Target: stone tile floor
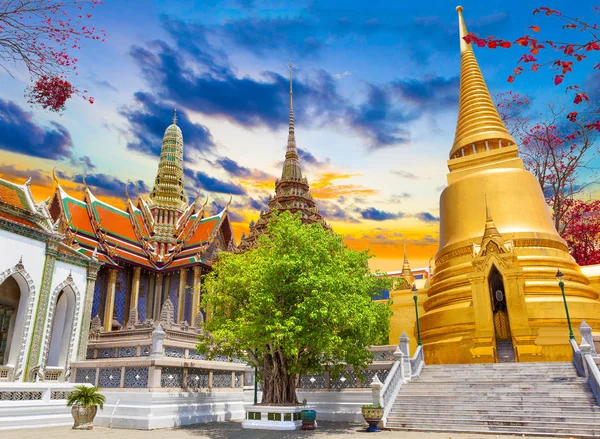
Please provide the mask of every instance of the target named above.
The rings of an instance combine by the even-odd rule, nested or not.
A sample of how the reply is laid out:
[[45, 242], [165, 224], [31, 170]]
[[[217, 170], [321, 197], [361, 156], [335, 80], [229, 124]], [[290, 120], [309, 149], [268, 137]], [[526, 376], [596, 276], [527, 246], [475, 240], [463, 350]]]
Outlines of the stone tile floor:
[[[254, 438], [265, 439], [325, 438], [334, 439], [353, 435], [357, 438], [362, 437], [370, 437], [374, 439], [477, 439], [508, 438], [512, 435], [441, 433], [413, 432], [384, 431], [374, 436], [364, 432], [365, 426], [358, 424], [319, 422], [319, 430], [311, 431], [278, 432], [242, 430], [240, 422], [225, 422], [183, 427], [176, 429], [165, 429], [148, 431], [136, 430], [110, 429], [97, 427], [89, 431], [73, 430], [68, 427], [61, 427], [38, 429], [26, 429], [0, 432], [0, 439], [64, 439], [68, 438], [87, 439], [104, 438], [115, 439], [119, 438], [134, 439], [156, 439], [160, 438], [177, 439], [250, 439]], [[517, 437], [526, 437], [531, 439], [540, 438], [532, 436], [522, 436]]]

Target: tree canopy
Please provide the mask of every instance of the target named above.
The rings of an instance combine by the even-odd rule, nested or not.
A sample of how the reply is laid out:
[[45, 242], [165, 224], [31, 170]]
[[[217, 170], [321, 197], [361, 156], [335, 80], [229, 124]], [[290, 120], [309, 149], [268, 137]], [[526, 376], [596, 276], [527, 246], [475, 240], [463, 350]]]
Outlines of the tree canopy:
[[302, 224], [300, 218], [285, 212], [270, 219], [267, 234], [260, 236], [258, 247], [241, 254], [221, 253], [204, 285], [202, 305], [208, 314], [197, 349], [210, 357], [217, 354], [242, 356], [258, 369], [263, 387], [263, 404], [288, 404], [297, 402], [295, 392], [298, 375], [322, 371], [325, 367], [335, 373], [349, 365], [358, 370], [363, 369], [372, 361], [372, 354], [365, 348], [371, 345], [386, 343], [391, 311], [388, 303], [373, 302], [372, 296], [392, 285], [386, 277], [377, 277], [369, 271], [368, 261], [371, 257], [368, 252], [352, 250], [345, 245], [341, 236], [326, 230], [319, 224]]

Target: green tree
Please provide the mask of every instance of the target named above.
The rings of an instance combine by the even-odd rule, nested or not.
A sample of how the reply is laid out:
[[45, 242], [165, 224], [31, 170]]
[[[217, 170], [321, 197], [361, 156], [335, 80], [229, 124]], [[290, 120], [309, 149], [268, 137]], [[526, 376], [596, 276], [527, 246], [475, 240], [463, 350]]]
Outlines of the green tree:
[[371, 345], [386, 343], [391, 312], [389, 304], [373, 302], [371, 296], [391, 286], [391, 281], [386, 278], [377, 277], [369, 271], [368, 261], [371, 257], [367, 251], [355, 251], [345, 245], [341, 236], [326, 230], [319, 224], [302, 225], [300, 218], [286, 212], [271, 217], [267, 234], [260, 236], [257, 247], [241, 254], [221, 253], [205, 283], [202, 305], [208, 314], [198, 348], [210, 357], [218, 354], [241, 356], [257, 367], [263, 390], [262, 404], [296, 404], [297, 400], [295, 391], [299, 376], [328, 369], [335, 375], [349, 364], [357, 370], [363, 370], [372, 360], [372, 354], [365, 348]]

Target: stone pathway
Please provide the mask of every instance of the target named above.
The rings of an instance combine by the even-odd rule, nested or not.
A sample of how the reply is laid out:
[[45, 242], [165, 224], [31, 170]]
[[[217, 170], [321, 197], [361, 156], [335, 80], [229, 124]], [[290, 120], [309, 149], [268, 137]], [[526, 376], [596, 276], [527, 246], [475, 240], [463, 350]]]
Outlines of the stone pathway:
[[[375, 439], [475, 439], [509, 438], [512, 436], [470, 434], [384, 431], [374, 436], [364, 432], [365, 425], [357, 424], [320, 422], [318, 431], [304, 431], [284, 432], [256, 431], [242, 430], [240, 422], [219, 423], [205, 424], [174, 429], [165, 429], [148, 431], [138, 430], [111, 429], [97, 427], [90, 431], [73, 430], [68, 427], [62, 427], [39, 429], [27, 429], [8, 431], [0, 431], [0, 439], [66, 439], [70, 438], [85, 439], [105, 438], [112, 439], [157, 439], [161, 438], [178, 439], [249, 439], [255, 438], [266, 439], [324, 438], [335, 439], [353, 435], [357, 438], [368, 437]], [[533, 436], [518, 436], [533, 439], [543, 439]]]

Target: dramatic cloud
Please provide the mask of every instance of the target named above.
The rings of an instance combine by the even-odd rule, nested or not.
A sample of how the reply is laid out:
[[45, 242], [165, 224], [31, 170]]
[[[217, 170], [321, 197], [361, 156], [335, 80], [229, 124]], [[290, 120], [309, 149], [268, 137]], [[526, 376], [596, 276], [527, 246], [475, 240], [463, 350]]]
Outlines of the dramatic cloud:
[[69, 131], [61, 124], [54, 122], [50, 122], [48, 127], [44, 127], [36, 123], [33, 118], [32, 113], [24, 111], [21, 107], [12, 101], [8, 101], [0, 98], [0, 149], [30, 156], [56, 160], [72, 157], [73, 143]]
[[252, 179], [260, 181], [274, 181], [275, 177], [257, 169], [251, 169], [246, 167], [239, 164], [235, 161], [227, 157], [221, 157], [216, 160], [216, 163], [220, 166], [230, 175], [235, 177], [248, 179]]
[[5, 179], [16, 183], [15, 178], [27, 180], [31, 178], [32, 184], [47, 187], [52, 185], [52, 179], [48, 173], [40, 169], [17, 169], [14, 165], [4, 164], [0, 164], [0, 175]]
[[209, 192], [221, 193], [235, 195], [246, 195], [246, 191], [243, 187], [231, 182], [226, 182], [210, 176], [203, 172], [185, 169], [184, 171], [186, 176], [188, 177], [188, 181], [191, 182], [193, 188], [198, 189], [203, 189]]
[[81, 156], [83, 157], [75, 158], [71, 158], [71, 164], [72, 164], [77, 167], [83, 168], [86, 172], [95, 170], [97, 166], [93, 164], [89, 156]]
[[[130, 125], [132, 140], [126, 145], [130, 149], [154, 156], [160, 156], [163, 136], [167, 126], [171, 124], [174, 112], [174, 104], [169, 104], [163, 101], [158, 101], [155, 96], [140, 91], [134, 94], [135, 105], [120, 108], [119, 113], [127, 119]], [[184, 135], [184, 153], [186, 161], [190, 161], [190, 151], [196, 151], [203, 152], [214, 148], [214, 142], [208, 127], [190, 121], [185, 111], [177, 111], [177, 123]]]
[[402, 201], [411, 197], [411, 194], [404, 192], [403, 193], [393, 194], [390, 195], [386, 201], [386, 202], [394, 204], [395, 203], [401, 203]]
[[331, 159], [326, 159], [322, 161], [318, 159], [311, 153], [307, 150], [298, 147], [298, 153], [300, 161], [302, 165], [306, 164], [307, 165], [317, 167], [323, 167], [329, 165]]
[[379, 210], [373, 207], [365, 209], [357, 209], [357, 212], [359, 212], [362, 218], [367, 220], [382, 221], [402, 218], [406, 215], [402, 212], [398, 212], [396, 213]]
[[333, 202], [326, 200], [317, 200], [317, 206], [320, 212], [326, 221], [340, 221], [345, 222], [358, 223], [359, 221], [350, 215], [344, 208], [337, 204]]
[[460, 78], [457, 76], [451, 78], [435, 77], [427, 77], [421, 80], [415, 79], [395, 80], [391, 85], [391, 89], [402, 102], [415, 108], [421, 112], [427, 110], [431, 112], [436, 112], [443, 111], [449, 108], [456, 108], [458, 104]]
[[424, 222], [430, 223], [439, 221], [439, 218], [427, 212], [420, 212], [416, 214], [415, 213], [415, 217], [420, 220]]
[[399, 110], [394, 109], [390, 96], [385, 88], [369, 84], [367, 100], [361, 105], [355, 108], [348, 109], [349, 118], [352, 124], [360, 129], [368, 138], [372, 139], [372, 143], [369, 145], [370, 149], [378, 149], [408, 143], [410, 139], [410, 135], [408, 131], [402, 127], [402, 123], [415, 119], [416, 115], [411, 115]]
[[[143, 180], [131, 181], [125, 182], [115, 177], [103, 173], [89, 174], [77, 174], [70, 177], [61, 172], [60, 177], [81, 184], [85, 181], [95, 195], [112, 197], [124, 199], [126, 196], [126, 186], [129, 185], [133, 185], [137, 187], [141, 193], [146, 193], [150, 190]], [[129, 188], [131, 191], [131, 186]]]

